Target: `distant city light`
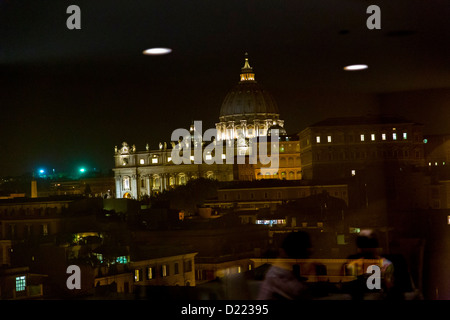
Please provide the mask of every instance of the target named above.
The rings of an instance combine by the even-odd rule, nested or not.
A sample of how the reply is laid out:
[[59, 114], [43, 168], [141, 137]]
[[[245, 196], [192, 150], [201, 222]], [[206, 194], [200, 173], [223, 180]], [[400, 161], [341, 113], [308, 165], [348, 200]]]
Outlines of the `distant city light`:
[[424, 143], [426, 144], [428, 141], [427, 139], [424, 139], [423, 142]]
[[368, 65], [362, 64], [357, 64], [353, 65], [349, 65], [344, 67], [343, 69], [347, 71], [354, 71], [363, 70], [368, 68]]
[[80, 168], [79, 172], [80, 170], [80, 173], [83, 173], [87, 170], [84, 168]]
[[168, 54], [172, 52], [172, 49], [168, 48], [151, 48], [143, 51], [143, 54], [148, 55], [163, 55]]
[[41, 169], [39, 171], [40, 174], [44, 174], [45, 172], [45, 170]]

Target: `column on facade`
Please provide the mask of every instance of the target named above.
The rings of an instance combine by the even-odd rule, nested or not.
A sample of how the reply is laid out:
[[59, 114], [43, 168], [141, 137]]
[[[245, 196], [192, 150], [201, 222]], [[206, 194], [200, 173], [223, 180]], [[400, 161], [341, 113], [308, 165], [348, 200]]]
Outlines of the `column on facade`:
[[150, 188], [150, 197], [153, 193], [154, 180], [154, 176], [153, 174], [149, 174]]
[[267, 136], [269, 128], [271, 127], [273, 123], [272, 124], [272, 119], [267, 119], [266, 121], [265, 119], [264, 126], [264, 135]]
[[147, 194], [149, 196], [151, 196], [151, 189], [152, 187], [150, 183], [151, 183], [151, 178], [150, 176], [152, 175], [148, 174], [145, 176], [146, 180]]
[[116, 198], [121, 198], [122, 196], [122, 185], [121, 181], [122, 177], [121, 176], [117, 176], [119, 177], [116, 177]]
[[139, 184], [138, 182], [139, 176], [138, 174], [135, 174], [131, 175], [131, 186], [130, 190], [132, 195], [132, 198], [137, 199], [139, 198]]
[[242, 130], [244, 138], [246, 138], [248, 136], [247, 129], [247, 121], [245, 120], [240, 120]]
[[167, 181], [168, 175], [167, 173], [163, 173], [163, 190], [167, 190], [167, 185], [168, 185]]
[[[176, 179], [176, 175], [175, 177], [173, 173], [171, 173], [169, 174], [168, 183], [168, 187], [171, 188], [172, 188], [174, 184], [177, 184], [175, 183]], [[171, 181], [172, 179], [173, 183], [171, 185]]]
[[215, 124], [216, 128], [216, 136], [217, 134], [216, 140], [222, 140], [222, 134], [221, 127], [221, 123], [217, 123]]
[[234, 139], [235, 135], [235, 128], [234, 121], [228, 121], [227, 126], [227, 139], [231, 140]]
[[226, 140], [227, 138], [227, 126], [225, 122], [223, 122], [222, 125], [222, 132], [223, 140]]
[[161, 173], [158, 174], [159, 182], [159, 192], [163, 192], [164, 188], [163, 183], [163, 174]]
[[259, 120], [254, 120], [254, 136], [257, 137], [259, 136], [260, 125]]

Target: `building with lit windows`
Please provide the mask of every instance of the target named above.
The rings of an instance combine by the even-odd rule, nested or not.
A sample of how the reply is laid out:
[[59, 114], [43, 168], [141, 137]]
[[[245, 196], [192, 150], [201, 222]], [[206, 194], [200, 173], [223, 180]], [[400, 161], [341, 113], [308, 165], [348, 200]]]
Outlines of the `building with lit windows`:
[[332, 118], [321, 121], [306, 128], [299, 133], [300, 147], [300, 153], [303, 177], [307, 179], [341, 179], [356, 176], [367, 170], [371, 170], [372, 166], [395, 167], [423, 167], [424, 160], [423, 125], [398, 117], [387, 116], [367, 116], [361, 117]]
[[330, 195], [336, 198], [341, 199], [348, 205], [348, 186], [345, 184], [335, 184], [331, 185], [319, 184], [315, 184], [309, 181], [291, 181], [287, 183], [281, 183], [275, 180], [263, 181], [256, 184], [252, 184], [243, 182], [232, 186], [219, 188], [217, 200], [209, 200], [204, 204], [214, 208], [234, 208], [239, 211], [246, 210], [250, 210], [255, 211], [261, 209], [266, 209], [271, 211], [275, 211], [279, 205], [296, 199], [300, 199], [325, 192]]
[[144, 260], [135, 261], [130, 264], [134, 274], [134, 285], [137, 286], [141, 285], [164, 286], [195, 286], [195, 263], [194, 258], [197, 253], [187, 253], [170, 256], [164, 255], [158, 257], [148, 258]]
[[[280, 119], [278, 107], [274, 99], [255, 79], [255, 75], [246, 54], [244, 65], [241, 69], [240, 80], [236, 86], [227, 94], [220, 109], [219, 122], [215, 125], [217, 132], [216, 143], [221, 142], [220, 146], [215, 151], [223, 152], [220, 157], [223, 163], [195, 163], [193, 152], [190, 156], [191, 163], [174, 164], [171, 154], [176, 143], [161, 142], [158, 149], [151, 149], [147, 143], [145, 151], [138, 151], [136, 146], [123, 142], [121, 147], [115, 147], [115, 189], [117, 198], [128, 198], [139, 199], [146, 195], [150, 196], [176, 186], [186, 184], [188, 180], [202, 177], [216, 179], [222, 181], [273, 179], [298, 180], [302, 177], [300, 161], [300, 148], [297, 135], [287, 135], [284, 126], [284, 121]], [[270, 150], [270, 138], [274, 130], [278, 130], [279, 140], [279, 167], [270, 169], [258, 162], [252, 165], [248, 159], [248, 155], [256, 153], [261, 143], [267, 143], [266, 149]], [[237, 156], [247, 156], [246, 163], [230, 162], [225, 160], [231, 147], [235, 161]], [[190, 138], [193, 145], [198, 142], [195, 137], [195, 127], [191, 124], [190, 131]], [[216, 154], [205, 154], [205, 160], [211, 159]], [[206, 146], [203, 140], [201, 146], [202, 152]], [[259, 141], [260, 137], [267, 137], [266, 141]]]
[[[438, 169], [438, 171], [448, 171], [448, 164], [450, 164], [450, 134], [444, 134], [440, 135], [426, 135], [423, 140], [425, 149], [425, 158], [426, 163], [429, 167], [434, 169]], [[441, 169], [447, 169], [445, 170], [439, 170]]]
[[24, 198], [2, 200], [0, 203], [0, 240], [26, 240], [38, 237], [52, 235], [61, 231], [63, 219], [62, 215], [68, 208], [73, 199], [55, 200], [47, 198], [38, 198], [34, 199]]
[[16, 267], [12, 268], [4, 268], [0, 269], [0, 300], [43, 299], [43, 284], [47, 276], [43, 274], [38, 274], [31, 272], [28, 267]]

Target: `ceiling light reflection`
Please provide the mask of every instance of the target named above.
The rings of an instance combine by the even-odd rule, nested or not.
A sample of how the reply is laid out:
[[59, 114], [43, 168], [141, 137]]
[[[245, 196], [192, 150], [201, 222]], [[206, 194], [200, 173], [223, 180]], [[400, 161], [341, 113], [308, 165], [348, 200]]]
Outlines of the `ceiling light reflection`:
[[347, 71], [354, 71], [363, 70], [368, 68], [368, 65], [364, 64], [357, 64], [353, 65], [349, 65], [344, 67], [343, 69]]
[[143, 54], [148, 55], [161, 55], [168, 54], [172, 52], [172, 49], [168, 48], [151, 48], [143, 51]]

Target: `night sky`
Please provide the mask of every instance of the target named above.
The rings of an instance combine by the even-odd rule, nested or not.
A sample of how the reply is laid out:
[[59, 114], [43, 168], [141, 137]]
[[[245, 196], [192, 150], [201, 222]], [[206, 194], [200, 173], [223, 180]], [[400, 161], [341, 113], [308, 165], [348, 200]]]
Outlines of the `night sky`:
[[[174, 0], [166, 1], [78, 1], [26, 1], [0, 0], [0, 125], [1, 143], [0, 176], [19, 175], [42, 167], [69, 170], [81, 165], [106, 171], [113, 166], [114, 146], [126, 141], [143, 151], [147, 142], [155, 149], [160, 141], [169, 141], [172, 131], [177, 128], [187, 128], [193, 120], [203, 120], [204, 129], [211, 128], [218, 121], [220, 106], [226, 94], [239, 80], [239, 73], [247, 51], [258, 82], [275, 97], [288, 132], [297, 133], [309, 125], [328, 117], [380, 113], [397, 114], [424, 124], [426, 133], [450, 133], [450, 1], [365, 1], [361, 0], [269, 1]], [[81, 30], [67, 30], [66, 25], [66, 7], [76, 3], [81, 9]], [[381, 7], [381, 30], [368, 30], [366, 7], [375, 3]], [[144, 56], [141, 51], [152, 47], [170, 47], [174, 52], [164, 56]], [[358, 72], [343, 72], [343, 66], [356, 63], [368, 63], [369, 69]]]

